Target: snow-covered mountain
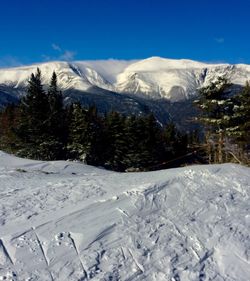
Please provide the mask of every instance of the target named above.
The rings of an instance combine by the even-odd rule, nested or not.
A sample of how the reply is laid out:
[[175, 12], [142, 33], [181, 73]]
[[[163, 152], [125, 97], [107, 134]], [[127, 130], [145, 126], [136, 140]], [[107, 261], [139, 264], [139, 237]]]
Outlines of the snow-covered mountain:
[[182, 60], [166, 59], [158, 57], [152, 57], [147, 59], [126, 61], [113, 59], [107, 60], [64, 62], [50, 62], [19, 67], [11, 68], [4, 68], [0, 69], [0, 108], [11, 102], [17, 102], [19, 97], [26, 93], [26, 88], [30, 74], [36, 72], [37, 66], [41, 69], [44, 86], [48, 85], [53, 71], [57, 73], [59, 86], [63, 92], [66, 104], [78, 101], [87, 107], [94, 104], [97, 106], [99, 112], [104, 113], [113, 110], [117, 111], [123, 114], [133, 114], [137, 115], [146, 114], [152, 112], [160, 122], [164, 124], [170, 120], [176, 123], [180, 128], [189, 129], [194, 125], [186, 120], [190, 120], [197, 114], [196, 110], [192, 105], [192, 101], [197, 94], [197, 88], [207, 85], [210, 81], [214, 80], [219, 76], [224, 76], [230, 79], [232, 83], [237, 84], [236, 89], [250, 79], [250, 65], [209, 64], [188, 60]]
[[77, 163], [59, 161], [47, 162], [22, 159], [0, 152], [0, 280], [12, 281], [25, 280], [48, 281], [69, 281], [84, 280], [103, 281], [108, 280], [119, 281], [204, 281], [208, 280], [225, 281], [250, 281], [250, 243], [249, 239], [250, 225], [249, 203], [250, 197], [250, 177], [249, 168], [231, 164], [196, 166], [145, 173], [116, 173]]
[[[36, 71], [37, 66], [42, 70], [44, 84], [48, 84], [53, 71], [57, 72], [59, 84], [63, 91], [72, 89], [85, 92], [91, 89], [106, 90], [118, 93], [136, 94], [144, 97], [153, 98], [165, 98], [174, 101], [184, 100], [194, 96], [197, 92], [197, 88], [207, 84], [218, 76], [227, 76], [233, 84], [244, 85], [246, 81], [250, 79], [250, 66], [241, 64], [236, 65], [222, 64], [209, 64], [188, 60], [182, 60], [166, 59], [158, 57], [153, 57], [143, 60], [126, 61], [116, 60], [91, 61], [63, 62], [51, 62], [22, 67], [0, 69], [0, 89], [22, 89], [27, 85], [27, 81], [31, 73]], [[20, 95], [23, 92], [19, 91]]]

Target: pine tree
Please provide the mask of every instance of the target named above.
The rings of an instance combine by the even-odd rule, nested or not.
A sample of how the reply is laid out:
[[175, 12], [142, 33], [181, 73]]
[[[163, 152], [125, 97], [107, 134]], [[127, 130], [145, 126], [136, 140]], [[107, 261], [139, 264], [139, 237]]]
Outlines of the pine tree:
[[226, 127], [227, 125], [229, 116], [232, 109], [229, 97], [228, 98], [229, 90], [231, 85], [225, 77], [219, 77], [215, 82], [211, 82], [211, 84], [201, 89], [200, 90], [200, 98], [194, 102], [197, 104], [201, 111], [199, 119], [205, 126], [205, 134], [207, 146], [207, 151], [209, 159], [209, 163], [216, 162], [223, 163], [223, 152], [225, 140], [224, 141]]
[[125, 134], [125, 117], [121, 116], [119, 113], [111, 111], [113, 112], [108, 113], [105, 120], [105, 133], [107, 141], [108, 146], [106, 148], [106, 162], [106, 166], [118, 171], [124, 171], [126, 167], [125, 160], [125, 158], [127, 150], [127, 142]]
[[177, 141], [177, 131], [175, 126], [174, 123], [168, 123], [170, 124], [166, 125], [163, 131], [163, 138], [165, 149], [165, 161], [169, 161], [175, 158], [180, 155], [180, 152], [178, 150]]
[[105, 153], [107, 145], [108, 145], [104, 130], [104, 123], [102, 118], [98, 116], [98, 114], [96, 106], [92, 106], [88, 109], [86, 117], [85, 143], [86, 155], [86, 163], [92, 165], [103, 166], [105, 162], [106, 153]]
[[49, 113], [49, 106], [48, 99], [43, 87], [41, 80], [41, 73], [39, 69], [37, 69], [37, 73], [31, 75], [28, 85], [27, 95], [21, 99], [20, 112], [20, 121], [16, 129], [16, 133], [19, 139], [20, 148], [18, 152], [19, 155], [36, 159], [46, 159], [46, 142], [48, 137], [47, 128], [47, 120]]
[[74, 159], [78, 159], [84, 161], [88, 164], [93, 165], [104, 165], [105, 159], [105, 137], [103, 131], [103, 124], [102, 119], [98, 117], [97, 111], [95, 106], [91, 106], [88, 110], [83, 109], [81, 105], [79, 103], [71, 105], [68, 111], [69, 127], [68, 146], [67, 146], [69, 157]]
[[232, 108], [232, 112], [228, 119], [228, 122], [226, 132], [230, 139], [232, 146], [237, 146], [237, 151], [234, 149], [232, 149], [242, 163], [250, 163], [249, 155], [250, 145], [250, 85], [248, 81], [246, 84], [239, 94], [231, 98]]
[[144, 130], [144, 126], [141, 126], [141, 124], [139, 121], [139, 117], [131, 116], [126, 118], [125, 123], [125, 130], [124, 132], [126, 140], [126, 154], [124, 160], [125, 166], [126, 164], [126, 169], [131, 170], [136, 170], [141, 168], [140, 158], [141, 151], [140, 146], [140, 142], [142, 138], [142, 134]]
[[51, 160], [64, 159], [66, 151], [65, 152], [66, 138], [66, 126], [65, 111], [63, 107], [63, 97], [61, 91], [58, 90], [57, 81], [57, 76], [55, 72], [53, 72], [51, 80], [48, 91], [48, 96], [49, 110], [46, 123], [47, 127], [48, 138], [46, 144], [50, 152], [50, 156], [49, 156]]
[[250, 145], [250, 85], [248, 81], [239, 96], [239, 99], [240, 105], [237, 113], [241, 116], [241, 121], [239, 124], [239, 130], [241, 133], [243, 141], [248, 145]]
[[127, 142], [126, 147], [126, 156], [124, 160], [128, 169], [134, 170], [132, 169], [148, 170], [155, 169], [155, 166], [159, 165], [164, 159], [164, 147], [162, 135], [162, 129], [157, 122], [154, 116], [151, 114], [147, 116], [133, 117], [127, 118], [126, 125], [126, 138], [125, 138]]
[[18, 123], [19, 117], [19, 109], [18, 105], [10, 104], [0, 113], [0, 149], [6, 151], [10, 153], [15, 153], [18, 149], [18, 139], [15, 133], [16, 124]]
[[162, 129], [155, 118], [153, 114], [151, 114], [143, 118], [144, 130], [144, 135], [141, 140], [140, 146], [142, 151], [141, 156], [140, 155], [141, 159], [142, 166], [146, 168], [146, 169], [150, 169], [154, 168], [153, 166], [160, 164], [164, 159], [164, 148], [162, 138]]
[[67, 143], [68, 156], [69, 158], [76, 159], [84, 161], [86, 157], [86, 142], [85, 138], [86, 126], [85, 120], [86, 122], [86, 113], [79, 103], [76, 103], [71, 105], [68, 109], [67, 120], [68, 118], [68, 145]]

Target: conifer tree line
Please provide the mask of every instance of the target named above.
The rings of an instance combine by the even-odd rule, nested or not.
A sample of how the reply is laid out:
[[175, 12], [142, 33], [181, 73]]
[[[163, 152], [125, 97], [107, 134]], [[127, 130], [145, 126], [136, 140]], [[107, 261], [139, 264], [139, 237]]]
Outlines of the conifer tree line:
[[206, 151], [209, 163], [237, 162], [250, 165], [250, 85], [247, 81], [245, 85], [237, 94], [231, 94], [232, 85], [226, 77], [220, 77], [215, 81], [211, 82], [208, 86], [201, 88], [199, 98], [195, 103], [200, 109], [200, 115], [197, 119], [204, 124], [205, 132], [205, 141]]
[[116, 112], [109, 112], [101, 116], [94, 105], [85, 109], [78, 102], [64, 108], [62, 94], [57, 85], [57, 76], [53, 72], [48, 90], [45, 91], [41, 81], [41, 73], [39, 68], [36, 73], [31, 75], [28, 83], [27, 92], [18, 105], [9, 105], [0, 113], [0, 149], [27, 158], [43, 160], [63, 160], [67, 159], [80, 160], [92, 165], [101, 166], [118, 171], [124, 171], [130, 168], [141, 170], [148, 170], [186, 154], [188, 149], [188, 137], [177, 130], [173, 124], [169, 124], [163, 127], [157, 121], [152, 114], [147, 116], [124, 116]]

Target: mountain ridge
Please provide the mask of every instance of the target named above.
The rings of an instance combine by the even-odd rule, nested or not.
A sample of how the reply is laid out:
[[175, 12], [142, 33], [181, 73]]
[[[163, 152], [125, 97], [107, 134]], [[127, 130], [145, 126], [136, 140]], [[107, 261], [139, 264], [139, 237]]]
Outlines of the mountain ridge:
[[118, 93], [127, 93], [157, 99], [165, 98], [171, 101], [178, 101], [188, 99], [196, 95], [197, 89], [205, 85], [214, 80], [219, 76], [224, 76], [231, 80], [233, 84], [243, 85], [250, 77], [250, 65], [242, 64], [211, 64], [185, 59], [176, 60], [157, 57], [152, 57], [142, 60], [135, 60], [127, 61], [123, 60], [77, 61], [70, 62], [56, 61], [11, 68], [0, 68], [0, 87], [7, 86], [16, 89], [25, 87], [31, 73], [36, 71], [37, 66], [41, 69], [44, 85], [48, 84], [53, 70], [57, 73], [59, 87], [63, 90], [73, 89], [83, 91], [87, 91], [94, 86], [104, 90], [112, 91]]
[[[162, 124], [171, 120], [182, 127], [184, 126], [179, 124], [186, 124], [186, 120], [191, 118], [197, 114], [195, 108], [191, 108], [192, 101], [196, 98], [199, 88], [207, 85], [212, 81], [216, 80], [219, 75], [228, 78], [232, 83], [236, 85], [236, 90], [250, 80], [250, 65], [238, 64], [233, 65], [229, 64], [211, 64], [184, 59], [179, 60], [160, 58], [162, 57], [152, 57], [141, 60], [114, 60], [76, 61], [72, 62], [56, 61], [11, 68], [0, 68], [0, 108], [5, 107], [9, 103], [15, 103], [25, 94], [30, 75], [35, 72], [38, 67], [41, 69], [42, 79], [45, 89], [50, 82], [52, 72], [55, 71], [58, 78], [58, 86], [63, 92], [65, 104], [69, 104], [73, 102], [79, 102], [86, 107], [95, 104], [99, 112], [103, 113], [114, 110], [127, 115], [134, 114], [136, 115], [147, 114], [151, 111]], [[180, 107], [182, 114], [182, 120], [180, 120]]]

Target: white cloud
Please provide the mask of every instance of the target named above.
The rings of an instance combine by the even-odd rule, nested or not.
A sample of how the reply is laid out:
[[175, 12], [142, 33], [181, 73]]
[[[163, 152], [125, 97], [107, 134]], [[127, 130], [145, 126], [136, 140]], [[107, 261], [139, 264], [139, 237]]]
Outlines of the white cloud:
[[54, 50], [57, 51], [62, 52], [62, 50], [60, 46], [54, 43], [51, 44], [53, 45], [51, 45]]
[[44, 61], [47, 61], [52, 60], [51, 56], [49, 56], [45, 54], [43, 54], [42, 57]]
[[61, 46], [55, 43], [52, 43], [51, 46], [53, 50], [57, 52], [57, 55], [53, 56], [48, 55], [44, 54], [43, 53], [42, 57], [44, 61], [59, 60], [70, 61], [74, 60], [74, 58], [76, 54], [76, 52], [68, 50], [64, 50]]
[[60, 55], [59, 59], [65, 60], [68, 61], [72, 61], [74, 58], [76, 53], [72, 51], [67, 50], [66, 49], [62, 55]]
[[222, 37], [217, 38], [213, 39], [219, 44], [223, 44], [225, 41], [226, 40]]

